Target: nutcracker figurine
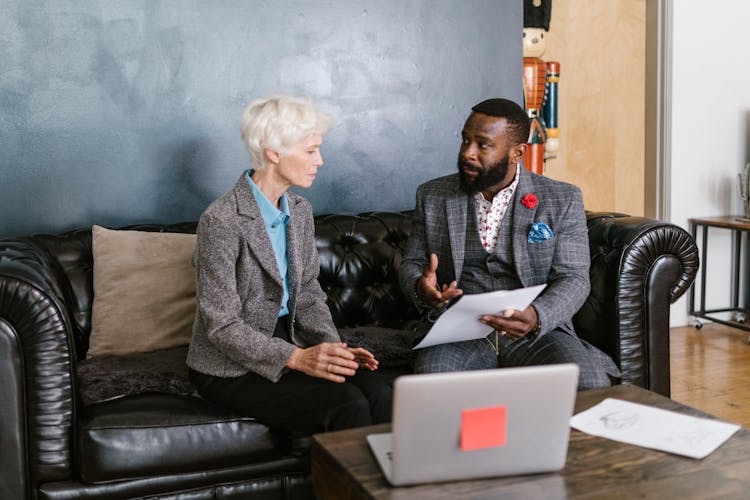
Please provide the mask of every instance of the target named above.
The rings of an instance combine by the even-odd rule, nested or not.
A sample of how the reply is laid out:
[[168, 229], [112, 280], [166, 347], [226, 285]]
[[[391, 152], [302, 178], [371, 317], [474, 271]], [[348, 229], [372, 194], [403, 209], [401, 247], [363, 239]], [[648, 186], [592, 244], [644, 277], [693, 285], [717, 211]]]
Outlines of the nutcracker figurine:
[[554, 152], [558, 148], [557, 107], [557, 89], [560, 71], [560, 63], [553, 61], [544, 62], [541, 58], [545, 49], [544, 37], [549, 30], [551, 14], [551, 0], [524, 0], [523, 58], [524, 98], [524, 106], [531, 120], [531, 130], [526, 153], [524, 157], [524, 164], [527, 169], [538, 174], [544, 174], [545, 151]]

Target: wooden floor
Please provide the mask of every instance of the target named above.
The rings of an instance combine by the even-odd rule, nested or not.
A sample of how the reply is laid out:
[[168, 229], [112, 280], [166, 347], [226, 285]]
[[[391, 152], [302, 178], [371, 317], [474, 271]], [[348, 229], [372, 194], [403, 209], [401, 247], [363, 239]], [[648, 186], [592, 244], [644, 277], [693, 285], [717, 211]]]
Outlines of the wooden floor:
[[728, 421], [750, 427], [750, 346], [747, 341], [750, 332], [707, 322], [701, 329], [696, 329], [691, 326], [672, 328], [670, 332], [670, 344], [671, 396], [673, 400], [699, 409]]

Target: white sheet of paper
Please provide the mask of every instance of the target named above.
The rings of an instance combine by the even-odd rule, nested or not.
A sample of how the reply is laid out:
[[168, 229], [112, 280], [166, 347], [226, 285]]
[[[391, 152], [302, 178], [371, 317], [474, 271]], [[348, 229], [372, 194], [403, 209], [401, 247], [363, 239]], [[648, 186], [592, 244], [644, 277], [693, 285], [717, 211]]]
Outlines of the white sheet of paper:
[[643, 447], [664, 451], [693, 458], [701, 459], [711, 453], [740, 429], [740, 425], [709, 419], [695, 417], [613, 398], [608, 398], [591, 408], [572, 416], [570, 423], [571, 427], [589, 434]]
[[446, 343], [470, 340], [485, 337], [491, 333], [493, 329], [479, 321], [479, 317], [484, 314], [496, 314], [508, 309], [523, 310], [533, 301], [546, 286], [545, 284], [513, 290], [503, 290], [485, 293], [464, 295], [459, 301], [445, 311], [438, 319], [426, 335], [414, 348], [415, 349]]

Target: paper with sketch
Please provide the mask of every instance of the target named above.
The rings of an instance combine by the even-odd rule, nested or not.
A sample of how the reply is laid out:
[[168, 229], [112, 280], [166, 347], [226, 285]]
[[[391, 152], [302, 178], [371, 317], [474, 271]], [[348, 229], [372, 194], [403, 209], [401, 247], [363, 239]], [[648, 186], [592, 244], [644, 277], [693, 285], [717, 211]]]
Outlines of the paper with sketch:
[[597, 405], [572, 417], [570, 423], [571, 427], [589, 434], [643, 447], [660, 450], [693, 458], [703, 458], [715, 450], [738, 430], [741, 426], [721, 421], [696, 417], [612, 398], [608, 398]]
[[508, 309], [524, 310], [547, 285], [543, 284], [536, 286], [512, 290], [505, 290], [476, 294], [468, 294], [463, 296], [440, 316], [424, 338], [413, 349], [417, 349], [446, 343], [470, 340], [485, 337], [491, 333], [493, 329], [479, 321], [480, 316], [486, 314], [496, 314]]

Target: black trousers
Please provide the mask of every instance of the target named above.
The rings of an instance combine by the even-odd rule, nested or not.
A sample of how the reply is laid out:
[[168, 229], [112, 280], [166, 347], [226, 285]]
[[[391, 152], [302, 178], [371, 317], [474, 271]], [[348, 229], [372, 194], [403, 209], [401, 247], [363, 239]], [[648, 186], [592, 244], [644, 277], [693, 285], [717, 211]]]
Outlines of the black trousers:
[[[344, 383], [336, 383], [291, 370], [284, 374], [279, 381], [273, 382], [252, 372], [239, 377], [218, 377], [201, 373], [191, 369], [189, 375], [191, 383], [205, 399], [251, 417], [272, 428], [306, 433], [325, 432], [391, 421], [393, 375], [387, 372], [359, 370]], [[284, 320], [279, 319], [274, 336], [289, 340]]]

